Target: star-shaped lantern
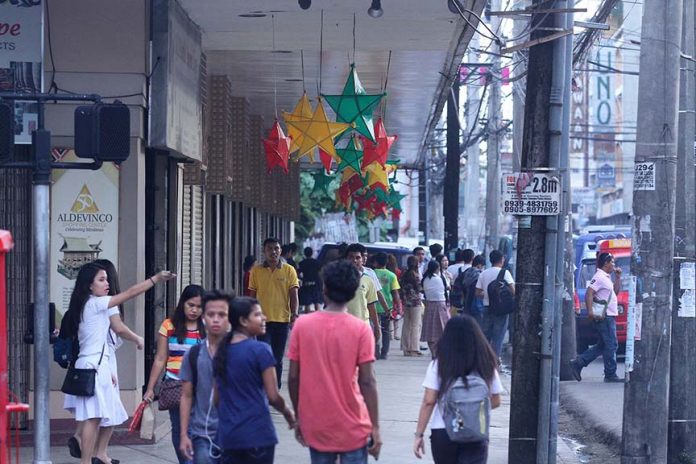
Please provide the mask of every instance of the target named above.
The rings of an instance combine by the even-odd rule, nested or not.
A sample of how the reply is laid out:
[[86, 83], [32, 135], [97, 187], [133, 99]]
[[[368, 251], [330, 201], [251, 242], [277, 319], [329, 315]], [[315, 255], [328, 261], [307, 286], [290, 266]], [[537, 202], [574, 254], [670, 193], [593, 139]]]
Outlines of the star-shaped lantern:
[[291, 141], [290, 137], [286, 137], [277, 119], [275, 121], [268, 136], [269, 137], [263, 140], [266, 157], [267, 170], [270, 173], [274, 167], [279, 166], [283, 169], [286, 174], [288, 173], [288, 165]]
[[389, 191], [387, 199], [387, 204], [395, 210], [401, 210], [401, 200], [407, 196], [400, 193], [392, 186]]
[[324, 169], [320, 169], [313, 174], [314, 186], [310, 196], [315, 196], [315, 194], [319, 194], [322, 192], [328, 196], [328, 188], [332, 181], [333, 181], [334, 177], [326, 174]]
[[376, 163], [383, 166], [387, 163], [388, 153], [392, 145], [397, 139], [397, 135], [388, 136], [381, 117], [374, 123], [376, 144], [365, 137], [361, 137], [361, 141], [363, 142], [363, 150], [364, 154], [362, 164], [363, 171], [371, 164]]
[[296, 129], [302, 133], [303, 138], [298, 151], [297, 158], [303, 156], [309, 153], [316, 147], [337, 158], [333, 138], [350, 128], [350, 124], [338, 122], [330, 122], [327, 118], [321, 99], [319, 97], [315, 110], [310, 119], [293, 121], [289, 120], [286, 121], [289, 127]]
[[331, 108], [333, 109], [337, 116], [337, 121], [355, 125], [355, 130], [365, 137], [374, 142], [375, 138], [374, 127], [372, 119], [372, 114], [374, 109], [380, 101], [386, 94], [367, 95], [358, 77], [354, 64], [351, 64], [351, 69], [347, 80], [341, 95], [326, 95], [322, 94]]
[[321, 149], [319, 149], [319, 154], [320, 160], [324, 168], [327, 172], [331, 172], [332, 165], [334, 158], [329, 154], [325, 152]]
[[[283, 112], [283, 117], [287, 125], [289, 121], [300, 121], [312, 119], [312, 109], [306, 91], [296, 105], [292, 113]], [[291, 154], [299, 149], [304, 137], [303, 132], [288, 124], [288, 136], [292, 138], [292, 144], [290, 150]], [[313, 160], [313, 155], [310, 151], [310, 160]]]
[[361, 162], [363, 154], [358, 144], [356, 144], [356, 137], [353, 136], [346, 147], [341, 149], [336, 150], [338, 154], [340, 161], [338, 168], [339, 171], [349, 167], [356, 173], [361, 173]]
[[368, 166], [366, 171], [367, 175], [367, 183], [370, 188], [374, 190], [376, 189], [380, 189], [387, 193], [389, 186], [388, 173], [385, 167], [381, 165], [375, 163]]

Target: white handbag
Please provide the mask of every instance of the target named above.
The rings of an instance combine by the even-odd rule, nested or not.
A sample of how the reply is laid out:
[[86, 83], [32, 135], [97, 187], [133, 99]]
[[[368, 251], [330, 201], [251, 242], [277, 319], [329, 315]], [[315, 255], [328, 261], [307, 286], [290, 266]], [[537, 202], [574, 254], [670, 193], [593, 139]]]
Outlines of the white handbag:
[[611, 293], [608, 300], [601, 300], [593, 299], [591, 310], [591, 316], [597, 318], [603, 319], [606, 315], [606, 312], [609, 304], [611, 301], [612, 295]]

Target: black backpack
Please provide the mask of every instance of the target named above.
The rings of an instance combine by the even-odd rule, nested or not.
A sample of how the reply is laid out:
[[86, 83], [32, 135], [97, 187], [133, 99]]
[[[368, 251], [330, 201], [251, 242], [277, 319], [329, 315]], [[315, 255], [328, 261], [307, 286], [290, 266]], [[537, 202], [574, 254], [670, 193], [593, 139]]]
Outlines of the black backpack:
[[506, 315], [515, 312], [517, 308], [517, 303], [515, 299], [513, 291], [510, 284], [504, 280], [506, 270], [502, 268], [496, 279], [489, 284], [487, 288], [489, 302], [488, 311], [493, 315]]
[[472, 308], [476, 291], [476, 285], [482, 270], [472, 267], [463, 272], [462, 283], [464, 290], [463, 310], [471, 315], [473, 313]]
[[450, 294], [450, 299], [451, 305], [457, 308], [462, 308], [466, 299], [465, 294], [466, 290], [463, 284], [463, 277], [465, 273], [460, 266], [458, 273], [453, 282]]

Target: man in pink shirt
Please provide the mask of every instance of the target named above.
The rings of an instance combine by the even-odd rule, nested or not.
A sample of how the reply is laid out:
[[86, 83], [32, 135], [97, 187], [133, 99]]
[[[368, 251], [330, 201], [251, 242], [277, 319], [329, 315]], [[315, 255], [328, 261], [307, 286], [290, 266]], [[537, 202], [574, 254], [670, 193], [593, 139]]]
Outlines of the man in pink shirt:
[[369, 326], [359, 319], [347, 313], [346, 303], [352, 299], [359, 285], [361, 275], [349, 261], [341, 260], [327, 264], [322, 272], [325, 303], [324, 310], [303, 316], [296, 321], [292, 331], [288, 354], [290, 362], [288, 381], [290, 395], [297, 418], [296, 437], [301, 444], [309, 447], [312, 464], [333, 464], [337, 461], [363, 464], [367, 463], [368, 454], [378, 458], [382, 443], [378, 419], [378, 399], [374, 366], [375, 359], [374, 338]]
[[599, 356], [602, 355], [604, 363], [604, 381], [611, 383], [624, 381], [616, 375], [617, 366], [616, 359], [616, 353], [618, 346], [615, 320], [618, 315], [617, 296], [621, 289], [621, 268], [615, 266], [614, 257], [609, 253], [600, 253], [597, 259], [597, 270], [589, 284], [586, 293], [585, 300], [588, 316], [593, 322], [593, 326], [597, 330], [599, 337], [598, 343], [590, 347], [586, 351], [570, 362], [576, 380], [581, 381], [581, 370]]

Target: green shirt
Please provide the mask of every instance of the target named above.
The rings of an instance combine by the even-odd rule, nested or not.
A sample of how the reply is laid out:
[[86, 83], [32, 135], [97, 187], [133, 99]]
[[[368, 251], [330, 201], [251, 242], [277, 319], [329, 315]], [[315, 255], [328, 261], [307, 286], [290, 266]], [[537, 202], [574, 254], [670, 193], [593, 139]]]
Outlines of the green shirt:
[[377, 304], [377, 312], [381, 314], [390, 310], [393, 308], [393, 301], [392, 290], [400, 290], [400, 287], [397, 276], [392, 272], [387, 269], [374, 269], [382, 287], [382, 292], [386, 302], [389, 307], [384, 309], [380, 303]]

